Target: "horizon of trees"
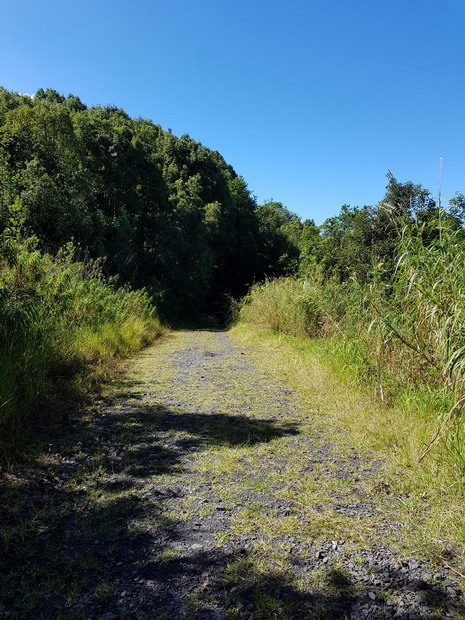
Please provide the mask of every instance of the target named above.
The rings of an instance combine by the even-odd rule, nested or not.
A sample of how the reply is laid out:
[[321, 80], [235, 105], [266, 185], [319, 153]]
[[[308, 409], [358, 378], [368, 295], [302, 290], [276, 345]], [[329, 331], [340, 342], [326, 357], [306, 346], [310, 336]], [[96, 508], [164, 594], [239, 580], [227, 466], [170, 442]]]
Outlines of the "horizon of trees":
[[[246, 182], [220, 155], [185, 134], [178, 138], [149, 119], [131, 118], [123, 109], [112, 106], [86, 106], [74, 95], [63, 96], [52, 89], [40, 90], [32, 97], [0, 89], [0, 233], [8, 224], [9, 206], [21, 199], [26, 229], [38, 237], [42, 250], [55, 253], [72, 239], [82, 258], [106, 257], [106, 271], [135, 288], [146, 287], [164, 317], [195, 312], [204, 313], [227, 307], [228, 299], [243, 296], [252, 283], [268, 278], [312, 273], [317, 268], [324, 278], [357, 279], [363, 284], [371, 280], [374, 263], [381, 264], [386, 275], [393, 271], [397, 243], [403, 227], [414, 221], [422, 225], [425, 242], [431, 241], [436, 229], [429, 225], [438, 218], [441, 208], [421, 185], [398, 182], [389, 171], [385, 197], [375, 206], [353, 207], [343, 204], [340, 213], [317, 227], [312, 219], [303, 221], [278, 201], [258, 205]], [[445, 217], [449, 226], [462, 230], [465, 219], [465, 198], [458, 193]]]

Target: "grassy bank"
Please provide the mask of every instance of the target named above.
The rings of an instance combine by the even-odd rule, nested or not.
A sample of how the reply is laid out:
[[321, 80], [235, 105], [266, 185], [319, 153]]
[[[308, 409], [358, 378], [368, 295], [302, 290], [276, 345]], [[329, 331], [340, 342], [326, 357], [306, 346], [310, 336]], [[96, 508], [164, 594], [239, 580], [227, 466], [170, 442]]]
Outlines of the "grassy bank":
[[83, 393], [108, 377], [116, 359], [124, 357], [139, 349], [161, 333], [162, 328], [150, 299], [145, 291], [132, 291], [104, 278], [101, 264], [97, 262], [80, 262], [75, 260], [76, 251], [71, 244], [54, 256], [38, 251], [36, 238], [23, 238], [14, 226], [15, 220], [12, 216], [12, 225], [3, 234], [0, 240], [0, 428], [1, 441], [0, 457], [3, 462], [18, 451], [37, 421], [46, 422], [54, 412], [53, 400], [59, 395], [68, 399], [71, 392]]
[[398, 245], [395, 265], [388, 270], [381, 264], [375, 265], [370, 280], [362, 284], [351, 278], [343, 282], [324, 279], [317, 269], [307, 278], [274, 280], [254, 286], [243, 301], [238, 314], [240, 332], [260, 340], [270, 349], [270, 366], [279, 374], [286, 377], [309, 399], [328, 399], [338, 424], [359, 444], [378, 451], [386, 463], [386, 479], [381, 486], [398, 498], [403, 510], [403, 521], [420, 542], [430, 539], [441, 555], [451, 542], [463, 551], [465, 536], [462, 508], [465, 485], [465, 318], [463, 265], [465, 261], [465, 245], [461, 231], [448, 230], [439, 220], [436, 228], [427, 229], [414, 225], [405, 228]]
[[429, 437], [422, 430], [417, 457], [418, 462], [437, 459], [453, 472], [453, 485], [458, 493], [462, 493], [465, 486], [465, 317], [463, 265], [465, 261], [465, 244], [462, 231], [448, 230], [439, 219], [434, 230], [414, 225], [406, 227], [399, 241], [395, 265], [385, 269], [383, 264], [375, 265], [369, 279], [361, 284], [352, 277], [342, 282], [321, 277], [317, 268], [306, 278], [277, 280], [254, 286], [243, 302], [239, 312], [240, 320], [248, 324], [306, 339], [315, 339], [321, 349], [326, 351], [340, 373], [342, 368], [356, 384], [370, 391], [375, 400], [408, 413], [414, 425], [429, 432]]

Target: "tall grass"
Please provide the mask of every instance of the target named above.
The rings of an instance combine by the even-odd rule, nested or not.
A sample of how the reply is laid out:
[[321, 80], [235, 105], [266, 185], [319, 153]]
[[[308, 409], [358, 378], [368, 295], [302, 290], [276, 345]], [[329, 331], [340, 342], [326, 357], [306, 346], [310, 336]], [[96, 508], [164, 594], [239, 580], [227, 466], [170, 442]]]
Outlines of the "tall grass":
[[289, 278], [284, 278], [276, 280], [268, 280], [264, 285], [258, 284], [252, 286], [248, 296], [243, 300], [243, 304], [240, 310], [240, 318], [246, 322], [253, 323], [263, 328], [298, 336], [306, 336], [318, 331], [321, 319], [317, 306], [300, 281]]
[[317, 338], [333, 360], [336, 367], [352, 374], [353, 380], [370, 387], [376, 398], [409, 412], [414, 425], [423, 426], [428, 421], [429, 437], [421, 436], [422, 445], [417, 446], [415, 457], [420, 463], [427, 455], [447, 461], [456, 471], [457, 488], [463, 489], [465, 478], [465, 425], [463, 412], [465, 403], [465, 252], [464, 232], [448, 229], [442, 220], [435, 223], [436, 229], [428, 231], [414, 223], [405, 229], [400, 239], [395, 273], [388, 282], [374, 274], [371, 285], [362, 287], [352, 280], [342, 284], [323, 280], [317, 274], [311, 280], [291, 279], [267, 282], [253, 287], [241, 307], [238, 319], [272, 330], [296, 336]]
[[404, 358], [402, 364], [409, 367], [410, 376], [419, 383], [438, 386], [448, 398], [450, 407], [440, 415], [437, 431], [426, 448], [424, 455], [437, 439], [446, 438], [444, 445], [454, 451], [460, 476], [465, 480], [465, 423], [464, 419], [465, 385], [465, 246], [463, 231], [448, 229], [439, 219], [439, 234], [433, 243], [427, 244], [423, 242], [422, 230], [415, 228], [406, 229], [402, 238], [394, 283], [394, 290], [400, 313], [400, 320], [390, 328], [403, 345]]
[[237, 314], [241, 321], [254, 324], [266, 329], [295, 336], [327, 336], [337, 333], [341, 335], [353, 335], [353, 331], [366, 305], [363, 291], [356, 282], [351, 280], [343, 284], [337, 284], [332, 281], [324, 282], [317, 272], [313, 278], [300, 279], [296, 278], [282, 278], [253, 285], [248, 294], [242, 301]]
[[4, 459], [16, 451], [23, 436], [31, 427], [39, 412], [50, 411], [44, 404], [48, 397], [60, 388], [73, 389], [87, 389], [105, 377], [112, 360], [125, 356], [147, 344], [162, 332], [162, 328], [148, 294], [144, 291], [132, 291], [103, 278], [101, 262], [75, 262], [74, 257], [75, 251], [71, 243], [55, 257], [38, 251], [36, 238], [23, 238], [13, 225], [3, 232], [0, 242], [0, 459]]

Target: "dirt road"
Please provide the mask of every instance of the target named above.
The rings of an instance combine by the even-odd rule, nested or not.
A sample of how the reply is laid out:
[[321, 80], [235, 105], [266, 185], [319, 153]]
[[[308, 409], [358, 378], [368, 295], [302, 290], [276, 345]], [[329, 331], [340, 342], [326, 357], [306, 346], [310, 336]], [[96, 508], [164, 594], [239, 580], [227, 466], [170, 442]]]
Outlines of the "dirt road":
[[[253, 365], [248, 350], [234, 343], [225, 331], [176, 331], [135, 359], [128, 373], [100, 403], [71, 421], [67, 436], [57, 439], [46, 454], [37, 455], [34, 474], [9, 476], [3, 495], [21, 501], [24, 514], [23, 540], [14, 537], [3, 566], [1, 618], [194, 619], [415, 618], [458, 618], [465, 613], [454, 576], [444, 568], [425, 566], [414, 557], [403, 557], [385, 542], [401, 536], [401, 526], [392, 516], [391, 499], [373, 491], [381, 463], [371, 455], [347, 445], [342, 434], [328, 433], [324, 412], [313, 410], [286, 386]], [[18, 535], [13, 523], [19, 518], [5, 510], [4, 521]]]

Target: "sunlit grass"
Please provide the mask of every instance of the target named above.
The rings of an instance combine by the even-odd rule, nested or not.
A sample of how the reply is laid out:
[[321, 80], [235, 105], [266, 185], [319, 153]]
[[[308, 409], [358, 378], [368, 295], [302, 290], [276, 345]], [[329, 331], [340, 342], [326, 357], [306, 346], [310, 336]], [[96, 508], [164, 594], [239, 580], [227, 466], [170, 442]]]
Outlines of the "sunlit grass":
[[48, 424], [56, 407], [52, 406], [58, 395], [65, 400], [76, 394], [80, 395], [111, 377], [115, 371], [115, 362], [139, 350], [162, 333], [163, 329], [146, 292], [119, 288], [103, 277], [101, 263], [81, 263], [73, 261], [74, 249], [70, 244], [55, 257], [39, 252], [36, 238], [24, 239], [7, 228], [0, 237], [0, 353], [2, 361], [0, 365], [0, 431], [2, 435], [0, 458], [4, 463], [17, 452], [39, 417]]
[[[393, 534], [393, 541], [421, 553], [428, 551], [439, 556], [452, 546], [461, 559], [465, 556], [465, 529], [463, 519], [463, 497], [457, 490], [456, 469], [435, 446], [428, 458], [419, 463], [426, 441], [434, 432], [437, 422], [435, 416], [427, 415], [419, 399], [405, 399], [402, 406], [389, 406], [379, 401], [370, 390], [359, 383], [344, 358], [340, 359], [337, 347], [328, 339], [314, 340], [297, 338], [241, 324], [232, 329], [232, 336], [244, 346], [248, 344], [257, 364], [266, 365], [268, 371], [294, 388], [314, 413], [316, 424], [321, 425], [329, 436], [341, 439], [346, 454], [350, 453], [350, 447], [370, 451], [382, 464], [372, 482], [371, 492], [383, 494], [389, 501], [393, 515], [403, 526], [403, 538]], [[302, 504], [312, 502], [312, 487], [306, 493], [301, 484], [300, 488]], [[343, 489], [339, 484], [339, 492], [350, 497], [350, 488]], [[358, 535], [363, 539], [365, 535], [361, 530]], [[331, 485], [336, 482], [333, 475]]]

